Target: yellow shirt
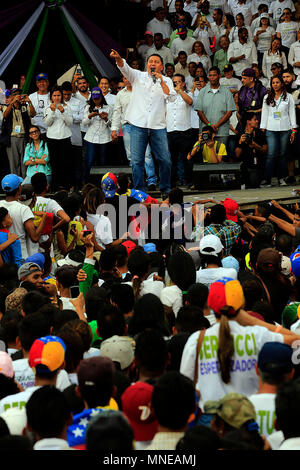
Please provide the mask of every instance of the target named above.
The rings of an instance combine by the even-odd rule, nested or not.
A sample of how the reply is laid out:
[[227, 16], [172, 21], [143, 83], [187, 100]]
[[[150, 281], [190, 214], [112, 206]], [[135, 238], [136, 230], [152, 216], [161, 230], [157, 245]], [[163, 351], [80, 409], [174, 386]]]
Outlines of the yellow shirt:
[[[203, 157], [203, 162], [206, 163], [214, 163], [212, 160], [211, 153], [211, 149], [206, 145], [208, 144], [204, 144], [202, 153]], [[227, 155], [227, 153], [225, 145], [222, 142], [219, 146], [218, 153], [217, 151], [217, 147], [218, 143], [217, 140], [214, 144], [214, 149], [217, 157], [218, 156], [222, 156], [222, 157]]]

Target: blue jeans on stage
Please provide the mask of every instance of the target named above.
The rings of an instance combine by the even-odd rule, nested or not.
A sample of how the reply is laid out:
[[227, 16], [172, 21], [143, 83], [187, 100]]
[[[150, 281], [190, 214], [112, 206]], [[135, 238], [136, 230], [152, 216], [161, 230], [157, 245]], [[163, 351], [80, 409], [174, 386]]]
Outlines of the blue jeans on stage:
[[[153, 184], [156, 185], [157, 181], [157, 178], [155, 172], [155, 167], [151, 153], [150, 147], [148, 143], [145, 154], [145, 168], [147, 179], [147, 185], [149, 186]], [[125, 124], [122, 126], [123, 140], [126, 153], [126, 154], [131, 166], [131, 160], [130, 141], [130, 137], [131, 125], [129, 124]]]
[[277, 171], [276, 177], [279, 179], [285, 178], [287, 171], [286, 158], [285, 158], [291, 131], [272, 131], [266, 130], [266, 137], [268, 149], [268, 152], [265, 165], [264, 177], [267, 182], [271, 182], [272, 177], [274, 172], [274, 167]]
[[98, 166], [103, 166], [107, 164], [106, 158], [107, 150], [107, 144], [97, 144], [86, 141], [86, 156], [84, 164], [85, 180], [88, 183], [90, 179], [90, 173], [91, 167], [95, 165]]
[[145, 154], [148, 143], [150, 145], [151, 151], [158, 163], [160, 180], [160, 190], [162, 193], [166, 193], [170, 191], [171, 166], [171, 159], [168, 144], [167, 133], [166, 129], [153, 129], [143, 128], [131, 125], [130, 140], [131, 157], [133, 181], [135, 189], [145, 191], [144, 173], [145, 159]]

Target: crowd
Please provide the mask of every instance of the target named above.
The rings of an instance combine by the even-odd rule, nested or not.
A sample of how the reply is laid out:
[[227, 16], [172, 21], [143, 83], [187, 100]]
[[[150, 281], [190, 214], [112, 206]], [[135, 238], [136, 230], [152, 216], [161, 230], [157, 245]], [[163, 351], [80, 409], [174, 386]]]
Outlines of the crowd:
[[[203, 164], [242, 160], [245, 187], [253, 186], [263, 174], [260, 184], [267, 187], [275, 174], [281, 185], [294, 181], [297, 140], [297, 60], [291, 63], [298, 26], [288, 15], [296, 9], [290, 0], [277, 0], [266, 3], [229, 0], [194, 2], [176, 0], [166, 16], [166, 1], [151, 2], [155, 17], [148, 22], [145, 40], [137, 45], [138, 56], [124, 58], [115, 50], [110, 53], [122, 75], [115, 81], [103, 77], [91, 91], [85, 78], [75, 74], [73, 82], [48, 90], [47, 74], [36, 76], [37, 91], [27, 97], [14, 87], [3, 105], [2, 144], [8, 153], [9, 169], [2, 168], [1, 189], [5, 197], [0, 202], [0, 450], [87, 450], [102, 452], [128, 452], [132, 450], [177, 450], [186, 454], [210, 450], [300, 450], [300, 376], [298, 347], [300, 338], [300, 211], [298, 203], [281, 205], [276, 199], [257, 204], [254, 211], [242, 211], [235, 199], [185, 201], [180, 179], [192, 185], [193, 161], [201, 156]], [[90, 182], [90, 170], [96, 161], [105, 167], [121, 134], [132, 169], [132, 184], [127, 174], [106, 173], [97, 186]], [[146, 193], [145, 172], [148, 188], [160, 184], [162, 202]], [[270, 68], [271, 80], [263, 80], [263, 66]], [[286, 183], [285, 174], [287, 163], [290, 179]], [[278, 60], [270, 63], [272, 53]]]

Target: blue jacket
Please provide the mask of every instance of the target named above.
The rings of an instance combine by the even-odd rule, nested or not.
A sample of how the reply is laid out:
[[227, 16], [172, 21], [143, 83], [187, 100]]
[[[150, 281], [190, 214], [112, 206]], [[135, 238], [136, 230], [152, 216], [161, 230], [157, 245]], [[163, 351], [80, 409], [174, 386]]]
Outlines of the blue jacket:
[[[0, 252], [1, 255], [4, 263], [13, 263], [20, 267], [22, 263], [22, 256], [21, 245], [20, 240], [17, 240], [9, 246], [4, 250]], [[8, 235], [9, 231], [7, 230], [0, 229], [0, 245], [8, 240]]]

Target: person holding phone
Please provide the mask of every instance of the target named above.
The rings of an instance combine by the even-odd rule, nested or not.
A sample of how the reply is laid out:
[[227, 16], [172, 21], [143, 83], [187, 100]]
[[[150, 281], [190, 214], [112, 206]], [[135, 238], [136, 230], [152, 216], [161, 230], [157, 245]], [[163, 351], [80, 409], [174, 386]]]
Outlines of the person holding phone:
[[70, 165], [72, 165], [72, 147], [70, 138], [72, 134], [70, 127], [73, 123], [72, 110], [65, 102], [61, 88], [56, 86], [50, 91], [50, 98], [51, 104], [45, 111], [44, 120], [48, 128], [46, 133], [51, 162], [52, 172], [52, 189], [64, 188], [69, 189], [71, 183], [70, 178], [71, 174], [70, 169]]
[[99, 87], [94, 87], [91, 92], [91, 98], [85, 108], [83, 117], [82, 124], [88, 127], [87, 133], [84, 138], [87, 146], [87, 151], [84, 170], [84, 178], [85, 182], [89, 181], [91, 168], [95, 162], [100, 166], [108, 163], [107, 158], [107, 144], [112, 141], [110, 126], [112, 114], [112, 109], [107, 103], [101, 90]]

